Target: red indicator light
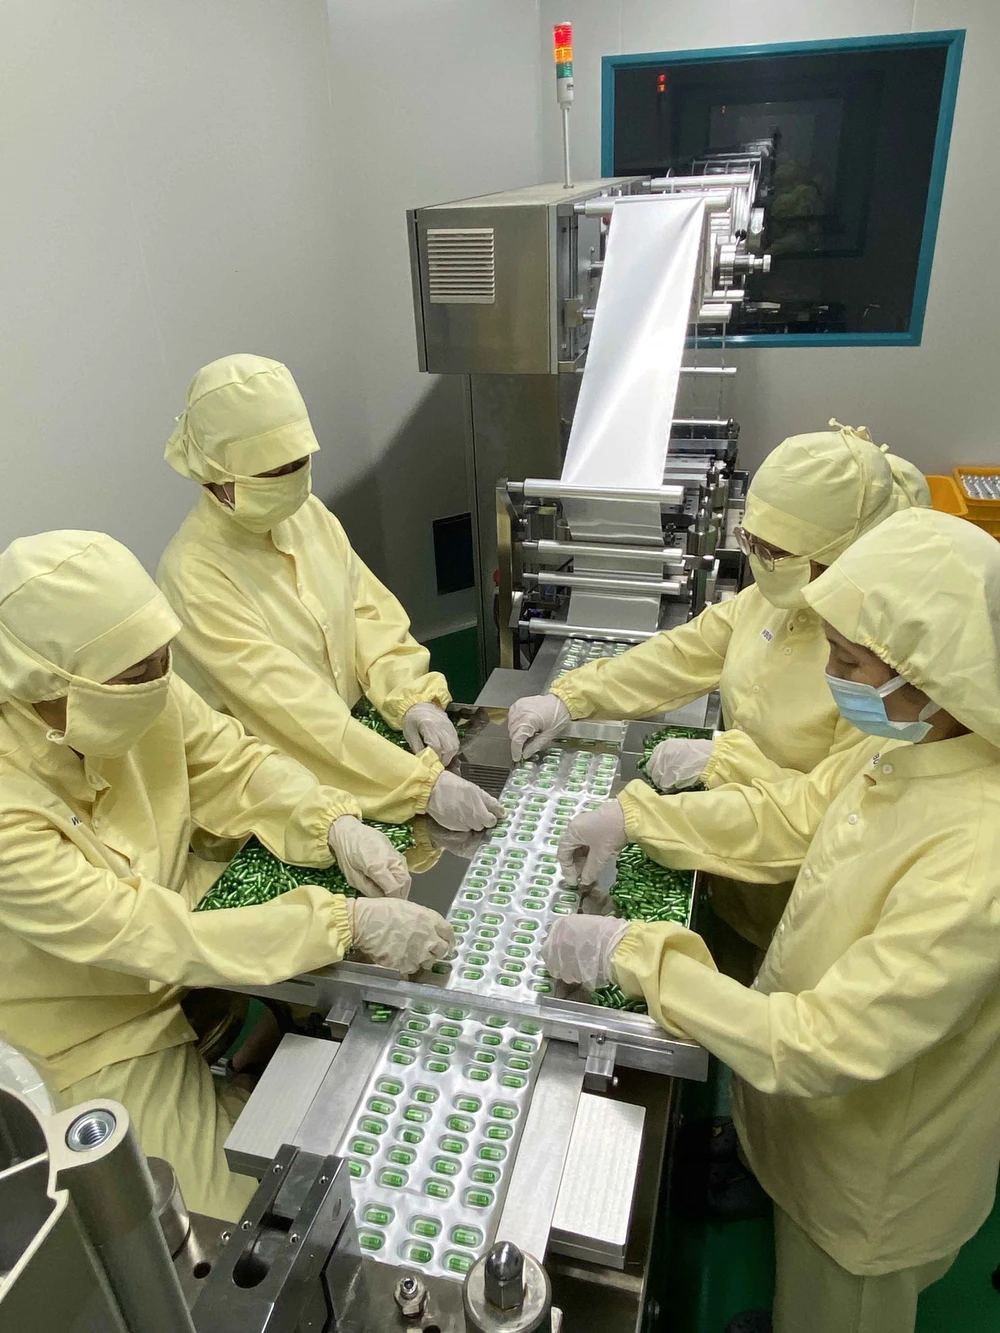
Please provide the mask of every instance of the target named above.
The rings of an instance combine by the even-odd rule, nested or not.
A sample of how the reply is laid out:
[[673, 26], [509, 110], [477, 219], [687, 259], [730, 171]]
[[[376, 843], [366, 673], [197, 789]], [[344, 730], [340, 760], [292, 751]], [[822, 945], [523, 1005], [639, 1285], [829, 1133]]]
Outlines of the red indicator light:
[[560, 64], [570, 64], [573, 59], [573, 47], [572, 24], [565, 23], [554, 25], [553, 35], [555, 63]]

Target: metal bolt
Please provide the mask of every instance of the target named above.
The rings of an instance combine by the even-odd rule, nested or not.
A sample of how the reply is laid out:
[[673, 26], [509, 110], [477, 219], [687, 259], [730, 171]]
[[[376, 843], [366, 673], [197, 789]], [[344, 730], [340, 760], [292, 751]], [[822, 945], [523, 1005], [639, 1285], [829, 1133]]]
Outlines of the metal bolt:
[[220, 1243], [224, 1245], [230, 1241], [231, 1237], [231, 1232], [227, 1230], [223, 1230], [220, 1234]]
[[248, 1220], [244, 1220], [241, 1224], [241, 1229], [244, 1231], [250, 1231], [252, 1223]]
[[300, 1235], [297, 1233], [292, 1233], [289, 1238], [290, 1244], [294, 1245], [300, 1242]]
[[283, 1169], [281, 1163], [275, 1163], [273, 1167], [273, 1173], [281, 1173], [282, 1169]]
[[515, 1310], [522, 1306], [524, 1298], [524, 1285], [523, 1276], [524, 1260], [521, 1252], [512, 1242], [502, 1242], [494, 1246], [487, 1259], [484, 1271], [484, 1292], [487, 1302], [502, 1311]]
[[414, 1275], [406, 1275], [397, 1283], [394, 1293], [394, 1299], [400, 1311], [405, 1318], [416, 1318], [422, 1314], [427, 1295], [426, 1287], [420, 1279]]

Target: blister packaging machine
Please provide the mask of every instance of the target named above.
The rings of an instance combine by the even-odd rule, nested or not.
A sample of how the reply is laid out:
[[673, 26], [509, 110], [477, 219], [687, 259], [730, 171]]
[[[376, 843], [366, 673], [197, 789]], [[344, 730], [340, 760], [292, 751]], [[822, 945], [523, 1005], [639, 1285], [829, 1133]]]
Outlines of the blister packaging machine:
[[[579, 637], [568, 608], [575, 589], [599, 595], [607, 615], [590, 618], [588, 640], [636, 643], [659, 628], [693, 616], [718, 593], [717, 580], [733, 590], [741, 567], [732, 538], [747, 480], [737, 467], [738, 425], [718, 410], [715, 416], [676, 417], [662, 448], [666, 456], [661, 482], [664, 532], [659, 568], [651, 570], [649, 553], [620, 540], [600, 573], [593, 573], [593, 542], [573, 542], [564, 502], [596, 498], [566, 482], [562, 469], [588, 355], [615, 202], [653, 195], [704, 199], [706, 222], [692, 289], [678, 293], [678, 302], [690, 303], [690, 350], [680, 371], [680, 387], [718, 385], [718, 406], [735, 369], [725, 361], [725, 334], [733, 309], [745, 299], [747, 275], [770, 267], [764, 244], [770, 144], [692, 162], [689, 175], [592, 181], [570, 189], [553, 184], [414, 210], [408, 217], [419, 364], [425, 371], [466, 376], [468, 413], [467, 437], [482, 669], [518, 668], [530, 661], [542, 635]], [[638, 627], [618, 613], [637, 592], [637, 579], [662, 597], [656, 621]]]

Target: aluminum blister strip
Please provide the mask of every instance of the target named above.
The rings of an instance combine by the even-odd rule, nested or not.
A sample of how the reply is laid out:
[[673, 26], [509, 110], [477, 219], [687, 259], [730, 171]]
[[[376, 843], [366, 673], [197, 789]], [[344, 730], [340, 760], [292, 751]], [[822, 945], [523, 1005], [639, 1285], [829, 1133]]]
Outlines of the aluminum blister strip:
[[[399, 1012], [388, 1032], [386, 1051], [367, 1086], [338, 1152], [349, 1159], [361, 1249], [374, 1259], [460, 1280], [492, 1240], [544, 1046], [538, 1022], [470, 1012], [457, 993], [453, 1003], [423, 1004]], [[470, 865], [449, 915], [459, 940], [446, 988], [539, 1002], [553, 987], [539, 957], [551, 920], [577, 911], [579, 896], [562, 883], [555, 851], [562, 828], [579, 810], [607, 799], [619, 763], [615, 755], [557, 747], [514, 768], [502, 792], [506, 815]]]
[[563, 646], [553, 672], [552, 679], [595, 660], [608, 657], [617, 657], [635, 645], [629, 642], [615, 641], [604, 642], [579, 638], [568, 638]]

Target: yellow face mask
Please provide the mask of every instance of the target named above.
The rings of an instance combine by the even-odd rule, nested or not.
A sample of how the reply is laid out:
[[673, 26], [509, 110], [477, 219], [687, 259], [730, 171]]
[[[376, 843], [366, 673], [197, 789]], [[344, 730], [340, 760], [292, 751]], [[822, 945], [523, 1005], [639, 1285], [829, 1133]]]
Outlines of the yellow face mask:
[[751, 554], [749, 560], [754, 579], [765, 599], [778, 609], [803, 609], [807, 604], [803, 594], [811, 578], [811, 558], [807, 556], [790, 556], [777, 559], [772, 569], [767, 569], [757, 557]]
[[150, 729], [166, 707], [170, 686], [170, 671], [157, 680], [140, 684], [111, 685], [99, 684], [73, 675], [68, 691], [65, 732], [49, 731], [49, 740], [64, 745], [89, 758], [119, 758], [127, 754]]
[[236, 522], [252, 533], [263, 534], [295, 514], [303, 505], [311, 493], [311, 462], [307, 462], [304, 466], [291, 473], [276, 477], [236, 478], [234, 484], [235, 501], [232, 515]]

